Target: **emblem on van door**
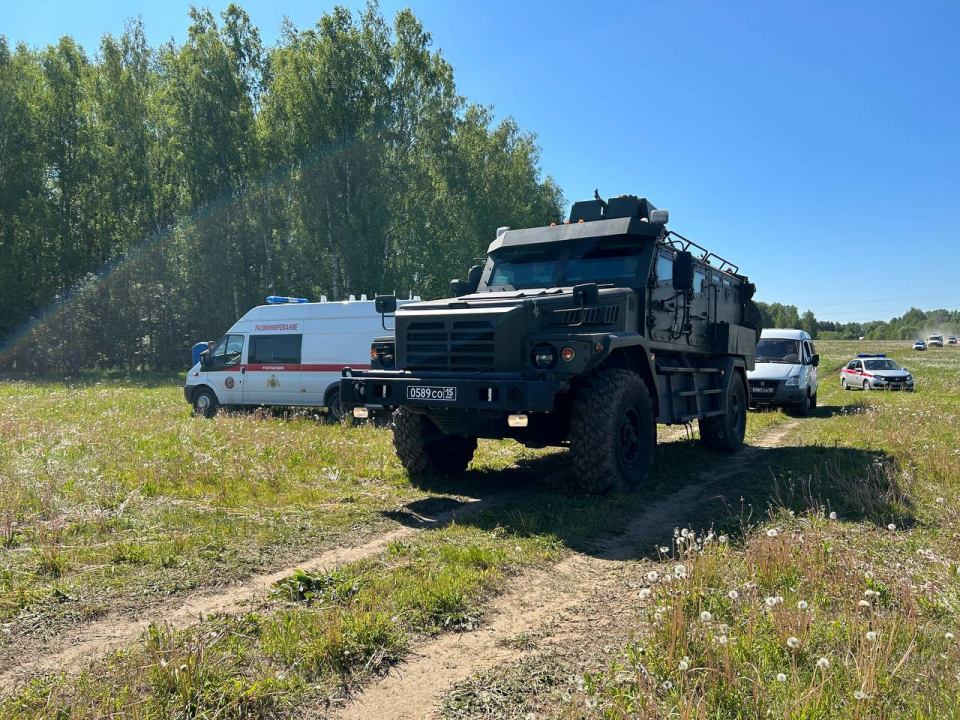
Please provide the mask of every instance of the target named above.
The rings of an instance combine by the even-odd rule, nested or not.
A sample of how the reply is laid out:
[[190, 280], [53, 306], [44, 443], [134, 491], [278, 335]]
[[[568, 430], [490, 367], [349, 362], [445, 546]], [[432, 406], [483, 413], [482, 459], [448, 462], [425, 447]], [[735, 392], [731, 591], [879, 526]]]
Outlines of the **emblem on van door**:
[[266, 383], [267, 387], [273, 389], [279, 387], [280, 383], [275, 375], [271, 375], [269, 379], [268, 379]]
[[233, 377], [227, 377], [224, 382], [224, 384], [227, 389], [231, 389], [234, 387], [235, 383]]

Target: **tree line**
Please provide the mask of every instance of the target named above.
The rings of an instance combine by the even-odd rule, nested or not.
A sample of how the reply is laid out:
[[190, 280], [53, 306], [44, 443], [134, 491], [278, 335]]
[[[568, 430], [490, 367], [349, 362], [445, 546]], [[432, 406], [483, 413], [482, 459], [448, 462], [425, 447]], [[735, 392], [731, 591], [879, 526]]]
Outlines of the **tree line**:
[[818, 320], [812, 311], [808, 310], [801, 315], [795, 305], [758, 302], [764, 328], [792, 328], [805, 330], [815, 339], [854, 339], [864, 338], [870, 340], [911, 340], [921, 338], [925, 339], [929, 334], [960, 334], [960, 311], [941, 309], [925, 311], [913, 307], [904, 315], [885, 321], [851, 322], [845, 323]]
[[509, 117], [496, 123], [491, 110], [457, 94], [453, 70], [412, 11], [399, 11], [390, 24], [372, 3], [358, 16], [339, 6], [304, 30], [285, 22], [279, 40], [268, 48], [242, 8], [232, 4], [217, 17], [207, 10], [190, 10], [187, 40], [150, 46], [142, 22], [130, 21], [120, 37], [105, 35], [93, 57], [68, 36], [43, 49], [11, 44], [0, 35], [0, 370], [74, 372], [84, 367], [163, 370], [182, 367], [190, 343], [216, 336], [269, 293], [335, 299], [387, 291], [437, 296], [483, 254], [499, 225], [536, 226], [562, 219], [563, 196], [555, 181], [541, 172], [537, 139]]

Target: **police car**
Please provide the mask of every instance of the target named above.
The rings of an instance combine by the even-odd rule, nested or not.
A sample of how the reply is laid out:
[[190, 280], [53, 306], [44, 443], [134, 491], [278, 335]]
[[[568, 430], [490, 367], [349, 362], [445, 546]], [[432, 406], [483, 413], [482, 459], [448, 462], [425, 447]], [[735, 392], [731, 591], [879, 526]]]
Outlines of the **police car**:
[[[197, 414], [212, 417], [220, 406], [287, 406], [326, 407], [335, 420], [342, 419], [343, 409], [339, 394], [341, 372], [346, 367], [357, 369], [370, 368], [373, 359], [371, 347], [376, 337], [391, 331], [375, 308], [375, 301], [362, 296], [360, 300], [310, 302], [305, 299], [271, 296], [266, 304], [251, 309], [233, 325], [212, 350], [204, 354], [187, 373], [184, 395]], [[400, 305], [420, 299], [416, 297], [396, 303]]]
[[914, 378], [907, 370], [891, 359], [887, 358], [885, 354], [858, 354], [856, 358], [850, 361], [841, 371], [841, 384], [844, 390], [902, 390], [910, 392], [914, 391]]

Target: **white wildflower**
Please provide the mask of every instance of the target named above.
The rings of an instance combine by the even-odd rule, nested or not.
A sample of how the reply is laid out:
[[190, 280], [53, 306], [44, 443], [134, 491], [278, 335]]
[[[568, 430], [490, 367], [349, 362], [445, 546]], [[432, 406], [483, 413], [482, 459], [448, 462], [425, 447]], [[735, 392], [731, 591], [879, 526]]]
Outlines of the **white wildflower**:
[[941, 497], [937, 497], [935, 501], [939, 504], [941, 504], [945, 503], [945, 498]]
[[797, 608], [802, 611], [808, 609], [808, 604], [806, 601], [800, 600], [797, 604]]
[[789, 648], [795, 649], [800, 647], [800, 642], [798, 638], [792, 636], [787, 639], [787, 644]]
[[670, 552], [670, 548], [666, 546], [660, 546], [658, 551], [662, 554], [665, 554]]
[[709, 622], [713, 619], [711, 613], [705, 610], [701, 612], [700, 617], [701, 621], [705, 622]]
[[687, 571], [685, 566], [682, 564], [677, 564], [674, 568], [674, 574], [681, 577], [685, 576]]
[[869, 601], [865, 600], [861, 600], [858, 602], [858, 606], [862, 608], [869, 608], [871, 605]]
[[720, 544], [726, 543], [728, 539], [726, 535], [720, 535], [718, 538], [718, 542], [722, 543]]
[[767, 530], [766, 534], [769, 538], [773, 538], [777, 537], [778, 533], [779, 532], [775, 529], [771, 528], [772, 529]]
[[730, 599], [735, 601], [739, 598], [739, 594], [737, 590], [733, 590], [729, 591], [728, 596]]
[[858, 700], [858, 701], [867, 699], [868, 695], [861, 690], [856, 690], [853, 695], [854, 699]]
[[871, 570], [870, 572], [869, 570], [864, 573], [864, 577], [867, 579], [874, 579], [874, 575]]
[[877, 640], [877, 633], [874, 631], [868, 631], [866, 634], [866, 639], [871, 642], [873, 642]]
[[817, 665], [818, 667], [824, 669], [829, 668], [830, 664], [829, 658], [824, 657], [818, 658]]
[[947, 632], [944, 637], [948, 642], [953, 640], [955, 635], [951, 632]]
[[829, 514], [829, 518], [832, 520], [837, 520], [838, 518], [838, 516], [836, 512], [834, 511]]
[[769, 607], [773, 607], [777, 604], [777, 600], [776, 597], [770, 596], [765, 599], [765, 604]]
[[890, 523], [889, 525], [888, 523], [887, 529], [891, 531], [895, 531], [897, 528], [897, 527], [894, 523]]
[[781, 672], [777, 674], [776, 678], [778, 682], [786, 682], [787, 678], [786, 674], [785, 674]]
[[647, 579], [651, 582], [656, 582], [659, 576], [657, 572], [658, 571], [651, 571], [647, 573]]
[[646, 599], [651, 596], [652, 592], [649, 588], [644, 588], [639, 591], [639, 597], [642, 599]]
[[679, 664], [679, 668], [681, 671], [685, 671], [689, 669], [689, 663], [686, 659], [682, 659]]
[[728, 639], [726, 635], [721, 635], [717, 636], [716, 641], [717, 642], [721, 645], [726, 645], [728, 641]]

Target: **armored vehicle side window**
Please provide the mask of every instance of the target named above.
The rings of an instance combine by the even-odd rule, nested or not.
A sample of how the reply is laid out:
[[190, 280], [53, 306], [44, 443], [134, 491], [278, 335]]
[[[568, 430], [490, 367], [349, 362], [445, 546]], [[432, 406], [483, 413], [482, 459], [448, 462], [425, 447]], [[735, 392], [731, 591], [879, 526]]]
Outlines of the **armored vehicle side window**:
[[251, 336], [248, 357], [248, 362], [252, 364], [286, 363], [297, 364], [301, 362], [302, 335], [296, 334], [288, 335]]
[[701, 294], [706, 291], [707, 285], [707, 275], [701, 270], [697, 269], [694, 273], [694, 283], [693, 285], [695, 294]]
[[718, 285], [719, 285], [723, 282], [719, 273], [714, 272], [713, 274], [712, 272], [712, 282]]
[[656, 271], [657, 279], [659, 283], [672, 282], [673, 272], [673, 258], [663, 254], [659, 254], [657, 258]]
[[622, 242], [602, 243], [572, 255], [567, 262], [561, 283], [564, 285], [595, 281], [629, 279], [635, 277], [640, 263], [641, 246], [635, 243], [626, 244]]
[[502, 251], [497, 254], [490, 282], [493, 287], [511, 287], [518, 289], [537, 287], [550, 287], [554, 285], [558, 267], [555, 248], [515, 248]]
[[231, 334], [225, 336], [216, 347], [212, 354], [210, 364], [210, 369], [217, 370], [235, 366], [240, 364], [244, 340], [244, 335]]

